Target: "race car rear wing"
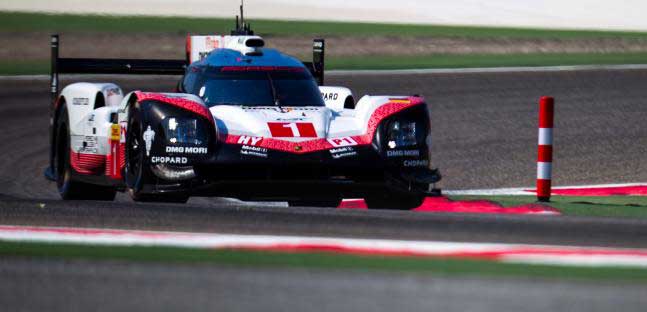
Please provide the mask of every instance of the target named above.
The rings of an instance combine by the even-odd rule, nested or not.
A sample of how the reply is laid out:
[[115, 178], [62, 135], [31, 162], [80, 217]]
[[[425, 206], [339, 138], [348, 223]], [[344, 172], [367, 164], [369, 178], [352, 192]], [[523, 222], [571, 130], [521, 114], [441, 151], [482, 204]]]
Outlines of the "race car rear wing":
[[59, 45], [60, 47], [59, 35], [51, 35], [51, 55], [50, 90], [52, 101], [56, 101], [59, 93], [58, 78], [58, 74], [127, 74], [150, 75], [183, 75], [187, 65], [186, 60], [166, 60], [128, 59], [110, 59], [88, 58], [59, 58]]
[[325, 39], [313, 39], [313, 62], [303, 62], [305, 66], [309, 69], [311, 73], [317, 81], [319, 86], [324, 86], [324, 71]]
[[[93, 58], [59, 58], [59, 51], [60, 43], [59, 36], [56, 34], [51, 36], [51, 57], [50, 90], [51, 98], [53, 103], [57, 100], [59, 93], [58, 74], [104, 74], [149, 75], [183, 75], [189, 63], [188, 54], [186, 59], [182, 60], [164, 59], [115, 59]], [[302, 62], [310, 71], [317, 81], [319, 85], [323, 85], [324, 81], [324, 55], [325, 43], [323, 39], [315, 39], [313, 42], [313, 62]]]

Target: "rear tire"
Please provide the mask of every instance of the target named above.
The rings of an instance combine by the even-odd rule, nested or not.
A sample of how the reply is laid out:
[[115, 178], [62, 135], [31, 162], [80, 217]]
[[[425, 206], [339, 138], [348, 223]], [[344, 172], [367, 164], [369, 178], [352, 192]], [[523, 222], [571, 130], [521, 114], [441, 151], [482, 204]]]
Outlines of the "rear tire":
[[145, 149], [142, 143], [142, 128], [140, 122], [135, 118], [131, 118], [126, 133], [126, 151], [125, 180], [128, 193], [134, 202], [156, 202], [179, 203], [185, 203], [190, 199], [188, 195], [180, 193], [156, 194], [145, 193], [142, 191], [146, 178], [150, 174], [146, 171], [145, 156]]
[[366, 197], [365, 201], [369, 209], [382, 209], [405, 210], [409, 210], [417, 208], [421, 206], [426, 196], [422, 195], [401, 194], [395, 193], [388, 193], [384, 194], [376, 195]]
[[92, 200], [111, 201], [115, 199], [116, 191], [113, 187], [100, 186], [74, 181], [72, 177], [72, 169], [70, 163], [70, 141], [68, 121], [68, 115], [64, 105], [57, 121], [56, 132], [57, 133], [56, 140], [55, 167], [56, 165], [56, 182], [59, 194], [63, 200]]
[[188, 195], [180, 194], [151, 194], [133, 193], [131, 188], [128, 192], [133, 201], [138, 202], [146, 202], [169, 203], [186, 203], [190, 197]]

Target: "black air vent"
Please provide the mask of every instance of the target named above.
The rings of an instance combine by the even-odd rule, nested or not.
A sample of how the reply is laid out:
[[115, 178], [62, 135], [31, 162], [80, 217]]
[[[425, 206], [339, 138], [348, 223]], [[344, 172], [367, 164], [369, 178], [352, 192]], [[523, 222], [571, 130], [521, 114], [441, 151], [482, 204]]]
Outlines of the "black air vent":
[[264, 41], [261, 39], [247, 39], [245, 43], [247, 47], [259, 48], [264, 46]]

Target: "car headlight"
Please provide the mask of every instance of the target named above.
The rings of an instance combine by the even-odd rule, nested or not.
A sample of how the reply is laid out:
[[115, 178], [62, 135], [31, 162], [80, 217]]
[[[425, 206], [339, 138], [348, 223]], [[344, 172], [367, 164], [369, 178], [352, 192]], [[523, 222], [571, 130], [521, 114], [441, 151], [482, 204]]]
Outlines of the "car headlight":
[[410, 121], [396, 120], [389, 123], [387, 130], [387, 135], [386, 140], [388, 148], [393, 149], [397, 148], [414, 147], [418, 145], [418, 138], [419, 134], [417, 128], [417, 121]]
[[206, 145], [208, 137], [205, 127], [197, 119], [181, 117], [166, 117], [162, 123], [165, 131], [165, 136], [168, 144], [173, 145], [192, 145], [196, 146]]

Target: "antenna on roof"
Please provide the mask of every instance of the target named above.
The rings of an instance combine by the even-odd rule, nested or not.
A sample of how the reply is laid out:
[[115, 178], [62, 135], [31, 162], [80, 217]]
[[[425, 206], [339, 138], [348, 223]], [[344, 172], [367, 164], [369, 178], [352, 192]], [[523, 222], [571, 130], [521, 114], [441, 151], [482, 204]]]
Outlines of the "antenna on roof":
[[245, 23], [244, 14], [244, 2], [245, 1], [241, 0], [240, 11], [240, 20], [238, 14], [236, 17], [236, 29], [231, 31], [231, 35], [233, 36], [237, 36], [254, 35], [254, 32], [252, 31], [249, 23]]
[[242, 21], [243, 27], [245, 27], [244, 18], [244, 0], [241, 0], [240, 11], [241, 23]]

